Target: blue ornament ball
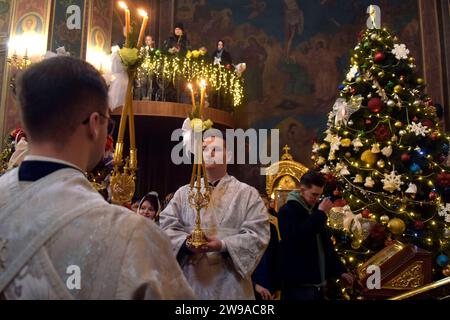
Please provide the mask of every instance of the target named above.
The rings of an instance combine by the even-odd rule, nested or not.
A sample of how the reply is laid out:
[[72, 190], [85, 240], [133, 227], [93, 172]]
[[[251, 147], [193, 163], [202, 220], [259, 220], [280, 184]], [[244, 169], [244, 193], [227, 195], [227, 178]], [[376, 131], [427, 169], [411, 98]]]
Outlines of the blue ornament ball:
[[338, 87], [339, 90], [341, 91], [345, 89], [345, 85], [344, 84], [340, 84]]
[[442, 147], [442, 152], [444, 155], [448, 155], [449, 153], [449, 146], [448, 144], [444, 144]]
[[438, 256], [436, 261], [438, 265], [442, 267], [446, 267], [449, 262], [449, 258], [446, 255], [442, 254]]
[[417, 163], [413, 163], [410, 167], [410, 171], [413, 173], [418, 173], [421, 169], [421, 168]]

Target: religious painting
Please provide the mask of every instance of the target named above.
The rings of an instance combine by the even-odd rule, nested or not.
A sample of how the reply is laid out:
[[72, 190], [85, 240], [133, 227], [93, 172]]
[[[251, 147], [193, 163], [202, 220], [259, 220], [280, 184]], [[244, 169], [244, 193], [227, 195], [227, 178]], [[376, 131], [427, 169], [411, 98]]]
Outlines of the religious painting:
[[30, 12], [23, 16], [19, 19], [16, 25], [15, 34], [18, 35], [24, 35], [41, 34], [43, 31], [43, 19], [38, 13], [34, 12]]
[[2, 35], [6, 35], [7, 33], [9, 21], [10, 13], [10, 9], [11, 7], [9, 1], [0, 1], [0, 34]]
[[[85, 2], [84, 0], [57, 0], [54, 2], [53, 15], [53, 24], [51, 32], [51, 51], [55, 51], [57, 48], [62, 47], [73, 56], [82, 58], [83, 44], [83, 38]], [[79, 16], [79, 28], [73, 27], [69, 28], [68, 23], [69, 18], [73, 23], [73, 19], [78, 19], [77, 17], [71, 18], [74, 14]], [[72, 11], [68, 14], [67, 9], [74, 6], [79, 9], [79, 12]]]
[[106, 36], [104, 32], [101, 28], [97, 27], [94, 27], [91, 31], [90, 44], [91, 48], [93, 48], [96, 50], [104, 51], [107, 49], [106, 42]]

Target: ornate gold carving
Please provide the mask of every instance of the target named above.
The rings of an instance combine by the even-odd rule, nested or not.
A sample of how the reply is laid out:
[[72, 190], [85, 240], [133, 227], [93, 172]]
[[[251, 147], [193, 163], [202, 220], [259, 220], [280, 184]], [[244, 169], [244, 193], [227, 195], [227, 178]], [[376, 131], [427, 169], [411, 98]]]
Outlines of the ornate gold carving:
[[302, 175], [308, 171], [308, 169], [300, 163], [294, 161], [292, 156], [289, 152], [290, 148], [286, 145], [283, 149], [284, 153], [281, 158], [281, 161], [271, 165], [271, 166], [266, 169], [266, 191], [269, 196], [273, 194], [275, 190], [294, 190], [299, 182]]
[[424, 285], [423, 265], [423, 261], [417, 261], [412, 264], [405, 270], [387, 283], [383, 288], [390, 289], [414, 289], [420, 287]]
[[0, 238], [0, 271], [1, 271], [5, 270], [6, 266], [6, 256], [7, 244], [7, 240], [4, 240]]
[[129, 167], [129, 160], [127, 157], [126, 163], [124, 167], [124, 173], [120, 172], [120, 169], [118, 165], [115, 165], [113, 172], [111, 176], [111, 185], [112, 203], [119, 205], [123, 205], [131, 202], [135, 191], [135, 182], [136, 178], [135, 169]]

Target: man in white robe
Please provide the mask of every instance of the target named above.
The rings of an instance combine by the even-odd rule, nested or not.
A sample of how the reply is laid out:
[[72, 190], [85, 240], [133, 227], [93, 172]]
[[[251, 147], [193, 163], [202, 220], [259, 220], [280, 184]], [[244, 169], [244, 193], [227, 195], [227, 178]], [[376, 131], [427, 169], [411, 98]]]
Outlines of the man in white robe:
[[[160, 226], [169, 236], [172, 242], [173, 249], [176, 254], [186, 278], [196, 294], [201, 299], [255, 299], [251, 278], [253, 272], [266, 249], [270, 236], [269, 222], [265, 207], [256, 189], [227, 174], [226, 151], [223, 139], [216, 137], [206, 138], [203, 144], [206, 170], [207, 176], [212, 186], [211, 200], [206, 210], [202, 209], [201, 214], [201, 226], [209, 240], [206, 247], [202, 249], [196, 249], [189, 246], [186, 241], [195, 226], [196, 211], [189, 205], [188, 197], [189, 185], [183, 186], [177, 191], [169, 204], [160, 216]], [[222, 161], [213, 161], [209, 159], [222, 159]]]
[[169, 239], [153, 222], [133, 213], [125, 208], [108, 204], [86, 179], [84, 172], [93, 168], [102, 158], [109, 124], [107, 87], [100, 74], [88, 63], [70, 57], [56, 57], [31, 66], [18, 81], [18, 95], [22, 118], [30, 143], [28, 155], [19, 167], [8, 172], [0, 178], [0, 299], [188, 299], [196, 298], [182, 273], [172, 252]]

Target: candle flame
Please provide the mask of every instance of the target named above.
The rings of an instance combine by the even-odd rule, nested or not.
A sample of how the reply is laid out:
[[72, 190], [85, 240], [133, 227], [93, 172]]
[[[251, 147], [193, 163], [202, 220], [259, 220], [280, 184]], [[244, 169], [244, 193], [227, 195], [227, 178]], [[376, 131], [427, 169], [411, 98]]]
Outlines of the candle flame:
[[140, 15], [143, 17], [147, 17], [148, 15], [146, 11], [142, 9], [138, 9], [139, 16]]
[[123, 1], [119, 1], [118, 3], [119, 7], [120, 7], [125, 10], [129, 9], [128, 8], [127, 4]]

